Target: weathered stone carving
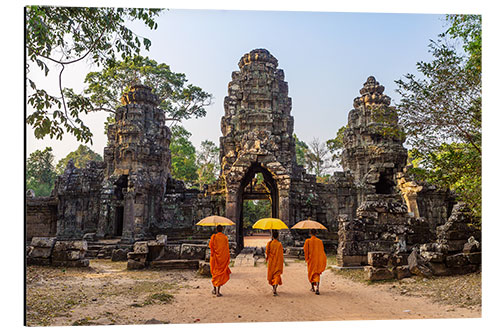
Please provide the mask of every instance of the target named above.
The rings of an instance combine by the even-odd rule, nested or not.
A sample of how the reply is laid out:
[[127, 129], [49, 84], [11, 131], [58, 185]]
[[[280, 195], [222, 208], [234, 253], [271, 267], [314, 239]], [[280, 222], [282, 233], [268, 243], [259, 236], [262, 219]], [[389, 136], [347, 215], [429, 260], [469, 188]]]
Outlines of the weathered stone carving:
[[396, 177], [397, 173], [402, 171], [407, 161], [407, 152], [403, 145], [404, 139], [398, 120], [396, 110], [390, 106], [390, 97], [383, 94], [385, 88], [377, 82], [374, 77], [370, 75], [360, 91], [361, 96], [355, 98], [353, 103], [354, 109], [349, 112], [348, 123], [344, 135], [344, 150], [342, 156], [342, 165], [344, 170], [352, 172], [355, 186], [359, 187], [358, 196], [358, 202], [362, 202], [367, 194], [393, 194], [397, 192], [396, 187], [397, 181]]
[[100, 200], [101, 186], [104, 176], [104, 163], [100, 162], [89, 162], [85, 168], [79, 169], [74, 166], [73, 159], [68, 162], [64, 173], [56, 181], [55, 187], [54, 191], [58, 200], [57, 235], [59, 240], [81, 239], [87, 233], [95, 232], [98, 225], [100, 210]]
[[[228, 85], [228, 95], [224, 100], [225, 114], [221, 121], [222, 136], [220, 142], [221, 175], [226, 185], [226, 216], [235, 221], [240, 221], [244, 190], [256, 173], [263, 173], [265, 184], [270, 193], [272, 205], [272, 215], [289, 223], [290, 213], [289, 195], [293, 169], [296, 164], [295, 149], [295, 144], [293, 136], [293, 118], [290, 114], [291, 110], [291, 99], [288, 95], [288, 84], [284, 80], [284, 71], [277, 68], [278, 60], [265, 49], [256, 49], [244, 55], [240, 60], [239, 65], [240, 71], [233, 72], [231, 81]], [[236, 235], [241, 244], [242, 236], [242, 229], [238, 228]]]
[[123, 105], [116, 110], [115, 123], [108, 125], [108, 145], [104, 150], [104, 161], [106, 165], [105, 177], [101, 193], [101, 206], [99, 222], [97, 233], [99, 237], [112, 236], [120, 236], [123, 242], [131, 243], [136, 240], [144, 239], [151, 236], [148, 229], [160, 223], [161, 203], [164, 195], [167, 180], [170, 175], [170, 156], [169, 143], [171, 132], [165, 124], [164, 112], [158, 108], [158, 97], [151, 92], [151, 88], [141, 85], [135, 85], [122, 98]]

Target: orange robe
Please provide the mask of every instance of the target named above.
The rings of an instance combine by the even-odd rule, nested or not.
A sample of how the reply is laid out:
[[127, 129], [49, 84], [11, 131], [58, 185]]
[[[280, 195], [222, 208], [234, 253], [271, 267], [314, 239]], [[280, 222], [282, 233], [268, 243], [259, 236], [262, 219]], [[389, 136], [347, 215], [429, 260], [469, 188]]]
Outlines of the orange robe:
[[211, 238], [209, 243], [209, 247], [211, 251], [210, 256], [210, 269], [212, 277], [212, 284], [216, 287], [224, 285], [228, 281], [230, 277], [231, 271], [229, 268], [230, 258], [230, 254], [228, 240], [227, 236], [220, 232], [216, 233], [218, 234], [213, 234]]
[[304, 251], [305, 259], [307, 263], [309, 281], [312, 283], [315, 282], [319, 282], [321, 273], [325, 270], [327, 262], [327, 258], [324, 250], [324, 246], [322, 241], [313, 235], [311, 238], [306, 240], [304, 246]]
[[282, 244], [277, 240], [273, 239], [272, 241], [269, 241], [266, 247], [267, 269], [267, 278], [270, 285], [282, 285], [281, 275], [283, 271], [284, 260]]

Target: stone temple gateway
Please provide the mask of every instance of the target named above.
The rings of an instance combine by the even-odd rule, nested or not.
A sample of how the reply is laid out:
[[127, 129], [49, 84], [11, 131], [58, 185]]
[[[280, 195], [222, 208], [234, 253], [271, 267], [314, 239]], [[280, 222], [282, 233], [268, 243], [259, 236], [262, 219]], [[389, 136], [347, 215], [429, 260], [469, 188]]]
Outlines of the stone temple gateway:
[[[436, 241], [437, 229], [449, 222], [455, 202], [453, 193], [410, 180], [406, 174], [407, 154], [395, 110], [390, 105], [390, 98], [384, 94], [384, 88], [370, 75], [360, 90], [360, 96], [354, 98], [353, 109], [349, 112], [342, 157], [343, 171], [335, 173], [327, 183], [320, 183], [296, 161], [292, 107], [284, 71], [278, 68], [278, 60], [265, 49], [254, 49], [239, 60], [239, 71], [233, 72], [224, 101], [224, 115], [221, 120], [220, 155], [221, 172], [218, 181], [202, 190], [187, 189], [181, 181], [173, 179], [170, 170], [170, 129], [166, 126], [164, 112], [158, 108], [158, 99], [148, 86], [136, 85], [122, 97], [123, 105], [117, 109], [115, 121], [108, 129], [108, 144], [104, 151], [104, 162], [90, 162], [86, 168], [77, 169], [70, 160], [63, 175], [59, 177], [51, 196], [47, 198], [27, 197], [27, 241], [36, 236], [55, 236], [57, 240], [86, 240], [97, 243], [116, 239], [115, 247], [130, 251], [135, 242], [155, 239], [156, 235], [166, 235], [172, 246], [188, 242], [205, 246], [211, 230], [194, 226], [196, 222], [208, 215], [224, 215], [237, 223], [236, 228], [227, 228], [235, 254], [243, 248], [243, 201], [250, 199], [270, 199], [272, 216], [279, 218], [289, 226], [308, 218], [321, 222], [330, 230], [323, 235], [326, 250], [337, 253], [340, 266], [366, 265], [368, 252], [379, 251], [394, 252], [417, 245]], [[292, 230], [282, 233], [282, 240], [288, 248], [301, 246], [306, 236], [304, 232]], [[262, 175], [263, 182], [256, 185], [256, 174]]]

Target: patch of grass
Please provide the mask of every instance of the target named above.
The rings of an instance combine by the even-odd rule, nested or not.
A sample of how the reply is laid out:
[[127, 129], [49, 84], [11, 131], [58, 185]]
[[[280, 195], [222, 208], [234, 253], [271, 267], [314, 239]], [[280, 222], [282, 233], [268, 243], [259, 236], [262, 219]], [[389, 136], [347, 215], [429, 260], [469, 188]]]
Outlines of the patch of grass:
[[367, 281], [365, 279], [364, 270], [360, 269], [340, 269], [330, 268], [331, 271], [335, 273], [335, 274], [343, 277], [356, 282], [365, 283], [365, 285]]
[[435, 277], [427, 279], [419, 277], [414, 277], [397, 281], [393, 285], [391, 289], [396, 292], [403, 295], [418, 296], [424, 296], [429, 298], [434, 302], [462, 307], [472, 307], [481, 306], [482, 287], [481, 278], [481, 272], [478, 272], [464, 275]]
[[85, 295], [79, 290], [75, 291], [63, 289], [63, 291], [58, 291], [53, 288], [39, 288], [35, 290], [28, 286], [26, 300], [27, 316], [27, 326], [50, 326], [54, 317], [63, 315], [78, 305], [82, 304], [86, 299]]
[[143, 303], [134, 303], [130, 305], [133, 307], [141, 307], [153, 304], [169, 304], [173, 302], [174, 300], [174, 295], [166, 293], [160, 292], [162, 293], [156, 293], [149, 295]]
[[337, 265], [337, 256], [332, 254], [333, 255], [327, 255], [327, 265], [329, 265], [333, 266]]
[[451, 276], [437, 276], [429, 278], [424, 278], [416, 276], [400, 280], [395, 279], [378, 281], [369, 281], [365, 280], [364, 270], [352, 269], [348, 269], [340, 270], [331, 268], [331, 271], [338, 275], [353, 281], [367, 285], [391, 285], [389, 291], [402, 295], [419, 297], [423, 296], [428, 298], [435, 302], [460, 307], [474, 307], [481, 306], [481, 298], [482, 292], [481, 285], [481, 272], [478, 272], [465, 275]]
[[230, 267], [234, 267], [234, 260], [231, 260], [229, 266]]
[[128, 295], [132, 295], [137, 296], [141, 294], [153, 292], [161, 292], [165, 290], [165, 289], [170, 290], [179, 288], [178, 284], [160, 281], [151, 281], [137, 280], [132, 286], [128, 285], [126, 287], [118, 285], [111, 285], [103, 286], [99, 293], [101, 297], [112, 296]]
[[156, 293], [149, 296], [149, 297], [151, 300], [158, 301], [162, 303], [170, 303], [173, 301], [174, 297], [172, 294], [164, 293]]

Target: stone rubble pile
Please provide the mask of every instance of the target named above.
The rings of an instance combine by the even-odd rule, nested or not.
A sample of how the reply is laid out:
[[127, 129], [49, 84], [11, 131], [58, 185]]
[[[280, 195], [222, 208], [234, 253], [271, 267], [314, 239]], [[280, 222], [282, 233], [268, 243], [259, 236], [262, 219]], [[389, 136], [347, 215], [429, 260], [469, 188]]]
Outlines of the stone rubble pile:
[[53, 249], [52, 256], [52, 266], [73, 267], [89, 267], [89, 260], [85, 258], [85, 254], [87, 249], [87, 241], [56, 241]]
[[133, 251], [127, 254], [127, 269], [141, 269], [150, 267], [174, 269], [189, 268], [198, 268], [202, 266], [200, 262], [206, 261], [209, 250], [207, 243], [203, 244], [190, 244], [186, 243], [178, 244], [168, 244], [166, 235], [157, 235], [156, 240], [142, 241], [134, 242]]
[[[408, 273], [419, 276], [428, 278], [432, 276], [444, 276], [466, 274], [481, 270], [481, 246], [475, 237], [479, 237], [480, 233], [471, 223], [469, 212], [463, 203], [459, 203], [454, 206], [452, 214], [445, 224], [437, 228], [437, 240], [432, 243], [417, 244], [413, 246], [410, 254], [402, 257], [402, 263], [407, 262], [407, 266], [399, 268], [394, 262], [396, 252], [368, 252], [368, 265], [365, 269], [367, 280], [379, 280], [408, 277]], [[400, 275], [400, 270], [405, 270], [404, 274]]]
[[36, 265], [47, 266], [51, 265], [51, 260], [53, 248], [56, 242], [56, 237], [33, 237], [30, 245], [27, 251], [27, 265]]
[[58, 240], [54, 237], [33, 237], [31, 244], [28, 248], [27, 259], [27, 265], [36, 265], [64, 267], [85, 267], [89, 266], [89, 260], [85, 258], [87, 247], [86, 241], [64, 241]]

